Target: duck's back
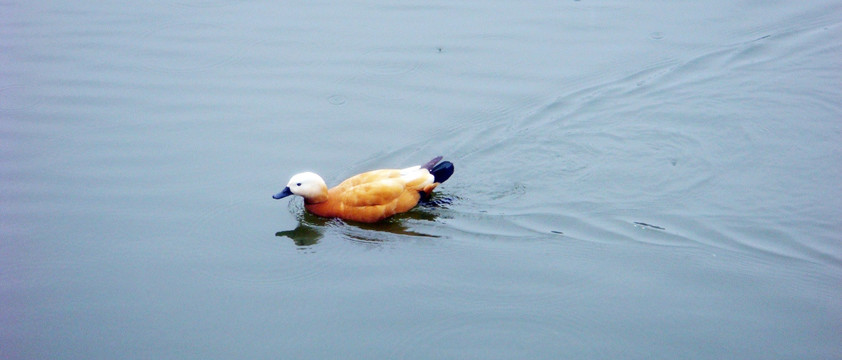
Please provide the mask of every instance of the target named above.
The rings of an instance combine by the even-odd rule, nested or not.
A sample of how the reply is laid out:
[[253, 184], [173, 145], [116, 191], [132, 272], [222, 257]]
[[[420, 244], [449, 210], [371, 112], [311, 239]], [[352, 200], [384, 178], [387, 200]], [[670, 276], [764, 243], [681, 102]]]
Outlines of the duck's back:
[[418, 167], [403, 169], [387, 169], [371, 171], [357, 175], [347, 179], [328, 191], [328, 201], [315, 204], [306, 204], [307, 209], [317, 215], [328, 217], [336, 217], [363, 222], [375, 222], [395, 214], [405, 212], [416, 206], [420, 199], [422, 192], [429, 193], [435, 187], [433, 175], [426, 169]]
[[343, 181], [332, 189], [348, 189], [360, 185], [375, 182], [386, 179], [397, 178], [401, 176], [401, 170], [395, 169], [383, 169], [379, 170], [375, 170], [362, 173], [351, 177]]

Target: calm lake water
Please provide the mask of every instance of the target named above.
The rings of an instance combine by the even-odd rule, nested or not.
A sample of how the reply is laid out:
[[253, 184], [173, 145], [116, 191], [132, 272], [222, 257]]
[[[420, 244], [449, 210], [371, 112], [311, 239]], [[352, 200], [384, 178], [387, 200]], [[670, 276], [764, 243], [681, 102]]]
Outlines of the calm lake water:
[[[842, 352], [842, 5], [837, 1], [653, 1], [634, 4], [623, 1], [288, 1], [175, 0], [144, 4], [119, 1], [64, 2], [0, 1], [0, 359], [840, 359]], [[440, 187], [433, 203], [380, 224], [366, 226], [306, 216], [300, 199], [272, 200], [294, 172], [316, 171], [332, 184], [365, 169], [414, 166], [441, 154], [456, 165], [456, 174]]]

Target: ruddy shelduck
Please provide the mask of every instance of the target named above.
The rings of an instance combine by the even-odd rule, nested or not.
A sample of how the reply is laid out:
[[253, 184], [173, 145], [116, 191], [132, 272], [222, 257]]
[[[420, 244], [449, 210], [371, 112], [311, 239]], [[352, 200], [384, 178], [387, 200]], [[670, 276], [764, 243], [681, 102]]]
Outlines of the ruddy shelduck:
[[323, 179], [317, 174], [310, 172], [299, 173], [293, 176], [283, 191], [273, 196], [274, 200], [293, 195], [303, 196], [307, 211], [322, 217], [333, 217], [360, 222], [373, 223], [387, 218], [393, 215], [408, 211], [417, 205], [422, 198], [428, 198], [433, 190], [453, 174], [455, 166], [449, 161], [438, 162], [443, 158], [439, 156], [423, 165], [400, 169], [384, 169], [371, 171], [356, 175], [343, 181], [338, 185], [329, 189]]

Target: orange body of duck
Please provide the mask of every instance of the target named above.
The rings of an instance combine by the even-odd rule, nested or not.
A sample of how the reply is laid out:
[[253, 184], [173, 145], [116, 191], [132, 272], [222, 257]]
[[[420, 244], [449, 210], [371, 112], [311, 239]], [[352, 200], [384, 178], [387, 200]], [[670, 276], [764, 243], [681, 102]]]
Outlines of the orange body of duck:
[[377, 222], [396, 214], [408, 211], [417, 205], [422, 197], [428, 197], [435, 188], [450, 177], [454, 170], [453, 164], [447, 161], [441, 162], [442, 157], [440, 156], [423, 165], [400, 169], [386, 169], [370, 171], [348, 178], [335, 187], [328, 189], [323, 179], [315, 173], [307, 172], [294, 175], [282, 192], [272, 196], [277, 200], [294, 194], [304, 198], [306, 210], [316, 215], [324, 217], [335, 217], [354, 221], [370, 223]]

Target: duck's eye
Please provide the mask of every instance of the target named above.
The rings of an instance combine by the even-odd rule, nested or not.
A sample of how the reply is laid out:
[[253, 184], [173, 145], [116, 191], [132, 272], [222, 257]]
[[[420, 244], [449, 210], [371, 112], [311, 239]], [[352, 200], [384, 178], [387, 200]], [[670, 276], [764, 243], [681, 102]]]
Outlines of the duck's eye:
[[303, 185], [299, 182], [300, 183], [296, 183], [296, 186], [299, 186]]

